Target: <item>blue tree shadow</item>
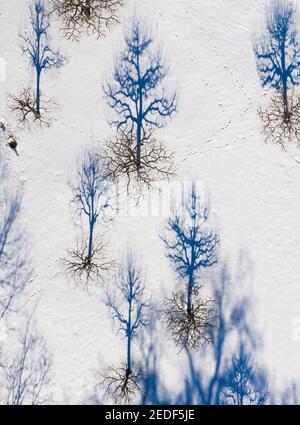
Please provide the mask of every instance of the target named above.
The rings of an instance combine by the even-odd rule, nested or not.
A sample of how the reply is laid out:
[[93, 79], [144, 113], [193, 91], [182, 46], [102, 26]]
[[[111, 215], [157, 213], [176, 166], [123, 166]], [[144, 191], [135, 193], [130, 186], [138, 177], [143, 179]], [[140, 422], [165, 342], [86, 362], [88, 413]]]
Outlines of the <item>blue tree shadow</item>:
[[266, 14], [266, 33], [260, 37], [259, 41], [255, 44], [254, 49], [257, 62], [257, 68], [260, 78], [263, 87], [270, 86], [276, 89], [277, 91], [281, 90], [286, 106], [285, 114], [289, 114], [287, 101], [289, 84], [293, 86], [299, 85], [300, 68], [300, 49], [295, 19], [295, 8], [292, 2], [281, 0], [274, 0]]
[[17, 115], [19, 124], [29, 125], [32, 120], [41, 124], [50, 125], [50, 121], [47, 115], [51, 108], [51, 101], [44, 101], [42, 107], [41, 100], [41, 79], [43, 72], [61, 68], [65, 63], [65, 59], [59, 50], [54, 50], [50, 45], [50, 36], [49, 32], [50, 28], [49, 13], [47, 9], [46, 4], [43, 0], [35, 0], [30, 7], [30, 14], [29, 21], [30, 29], [24, 34], [20, 34], [20, 46], [23, 53], [27, 58], [36, 75], [36, 85], [35, 92], [29, 87], [23, 90], [19, 96], [10, 95], [10, 109]]
[[159, 92], [157, 90], [167, 74], [167, 69], [162, 60], [162, 56], [159, 49], [155, 51], [152, 48], [153, 38], [143, 26], [140, 21], [135, 20], [132, 25], [130, 33], [125, 38], [125, 42], [126, 46], [115, 66], [113, 82], [105, 84], [103, 88], [109, 105], [113, 110], [115, 114], [115, 119], [111, 120], [110, 124], [116, 126], [117, 130], [123, 130], [136, 137], [136, 154], [137, 166], [140, 166], [141, 148], [142, 142], [148, 138], [154, 128], [159, 128], [163, 126], [167, 118], [171, 118], [176, 109], [176, 93], [167, 96], [162, 88]]
[[78, 162], [76, 181], [71, 187], [73, 193], [73, 197], [72, 201], [80, 218], [86, 222], [88, 229], [88, 236], [77, 242], [77, 248], [68, 252], [68, 257], [63, 260], [63, 266], [67, 275], [73, 279], [84, 284], [87, 289], [89, 283], [94, 279], [97, 283], [103, 280], [106, 274], [115, 262], [107, 258], [105, 250], [106, 246], [104, 239], [103, 228], [101, 237], [96, 238], [96, 226], [102, 219], [102, 229], [104, 221], [107, 217], [107, 211], [111, 208], [109, 192], [110, 187], [104, 175], [102, 163], [98, 155], [91, 149], [87, 149]]
[[117, 290], [109, 289], [106, 294], [106, 305], [110, 312], [119, 332], [126, 338], [126, 361], [121, 368], [110, 367], [104, 375], [100, 384], [103, 388], [106, 394], [110, 396], [116, 401], [124, 401], [129, 402], [141, 390], [139, 383], [142, 372], [141, 368], [137, 366], [137, 362], [133, 362], [133, 343], [140, 335], [143, 329], [149, 325], [150, 321], [149, 303], [146, 299], [142, 273], [140, 268], [132, 253], [128, 251], [126, 261], [120, 268], [119, 272], [116, 276], [116, 286]]
[[106, 100], [113, 113], [113, 118], [108, 122], [117, 129], [117, 136], [107, 143], [103, 154], [107, 168], [107, 174], [110, 179], [118, 180], [124, 176], [127, 180], [127, 191], [131, 182], [137, 183], [139, 192], [144, 185], [148, 188], [153, 186], [153, 182], [159, 179], [167, 179], [174, 174], [173, 159], [173, 153], [167, 151], [162, 143], [153, 134], [155, 129], [163, 127], [168, 119], [171, 119], [177, 108], [177, 95], [175, 91], [167, 91], [163, 84], [168, 72], [162, 56], [161, 49], [155, 48], [153, 44], [154, 40], [147, 28], [138, 20], [134, 20], [128, 33], [125, 37], [125, 46], [114, 66], [113, 79], [104, 84], [103, 88]]
[[187, 371], [182, 374], [182, 383], [183, 389], [175, 394], [168, 389], [168, 385], [161, 380], [157, 354], [158, 346], [153, 343], [145, 356], [145, 361], [148, 366], [148, 372], [144, 375], [142, 404], [192, 404], [208, 405], [231, 404], [265, 404], [269, 399], [269, 391], [267, 383], [267, 373], [264, 369], [257, 366], [255, 360], [255, 348], [258, 337], [249, 324], [250, 303], [247, 297], [235, 301], [235, 295], [230, 292], [230, 278], [226, 268], [223, 268], [218, 285], [215, 290], [215, 297], [219, 305], [219, 319], [217, 329], [212, 336], [213, 342], [197, 352], [186, 349]]
[[299, 38], [296, 23], [296, 11], [294, 3], [287, 0], [273, 0], [266, 11], [264, 33], [257, 37], [254, 43], [254, 51], [256, 59], [258, 73], [263, 87], [272, 87], [276, 92], [272, 98], [270, 104], [265, 109], [259, 108], [258, 113], [264, 125], [265, 142], [271, 141], [280, 145], [284, 149], [287, 142], [293, 137], [299, 142], [300, 140], [299, 132], [300, 126], [300, 103], [299, 96], [296, 97], [292, 89], [300, 84], [300, 51]]

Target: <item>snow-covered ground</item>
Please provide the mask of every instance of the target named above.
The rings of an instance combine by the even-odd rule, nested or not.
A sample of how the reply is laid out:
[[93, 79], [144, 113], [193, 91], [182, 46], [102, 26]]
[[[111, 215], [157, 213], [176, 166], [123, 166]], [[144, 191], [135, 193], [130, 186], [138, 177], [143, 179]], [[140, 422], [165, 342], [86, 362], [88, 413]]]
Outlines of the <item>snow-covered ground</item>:
[[[109, 112], [103, 97], [102, 84], [111, 73], [113, 62], [122, 46], [124, 32], [135, 15], [150, 23], [157, 43], [162, 44], [169, 68], [168, 85], [177, 88], [179, 96], [178, 113], [159, 133], [168, 148], [174, 151], [178, 168], [176, 181], [200, 181], [209, 192], [212, 211], [221, 240], [220, 256], [232, 272], [236, 292], [246, 289], [252, 301], [253, 325], [259, 333], [258, 355], [268, 371], [270, 382], [280, 390], [292, 381], [299, 381], [300, 338], [297, 334], [300, 318], [300, 151], [292, 147], [286, 153], [276, 146], [264, 144], [257, 108], [262, 103], [265, 94], [258, 79], [252, 45], [252, 35], [259, 29], [264, 11], [265, 0], [126, 0], [121, 13], [121, 24], [115, 25], [105, 38], [99, 40], [84, 35], [79, 43], [64, 40], [54, 21], [52, 27], [53, 39], [68, 58], [68, 63], [62, 68], [43, 77], [43, 90], [59, 104], [52, 127], [40, 130], [17, 130], [19, 145], [19, 158], [3, 144], [0, 152], [8, 159], [10, 172], [14, 179], [23, 183], [22, 223], [29, 235], [32, 258], [36, 276], [32, 290], [38, 302], [35, 315], [39, 329], [53, 355], [53, 371], [52, 388], [54, 401], [58, 403], [86, 403], [93, 395], [97, 379], [94, 375], [113, 361], [121, 361], [124, 356], [121, 335], [117, 335], [109, 314], [103, 302], [103, 287], [92, 288], [89, 293], [71, 284], [62, 273], [60, 261], [75, 242], [81, 228], [70, 203], [72, 196], [68, 182], [73, 178], [77, 159], [87, 145], [101, 146], [113, 131], [107, 123]], [[160, 235], [166, 222], [166, 216], [116, 216], [108, 230], [109, 245], [114, 258], [121, 258], [129, 245], [143, 263], [148, 291], [158, 302], [176, 286], [176, 278], [165, 255]], [[1, 1], [0, 32], [1, 57], [6, 65], [6, 78], [1, 83], [0, 112], [8, 117], [6, 93], [15, 93], [34, 77], [19, 47], [18, 35], [26, 23], [28, 4], [24, 0]], [[177, 355], [162, 326], [160, 330], [165, 349], [161, 359], [166, 386], [170, 389], [181, 388], [180, 376], [185, 365], [183, 353]]]

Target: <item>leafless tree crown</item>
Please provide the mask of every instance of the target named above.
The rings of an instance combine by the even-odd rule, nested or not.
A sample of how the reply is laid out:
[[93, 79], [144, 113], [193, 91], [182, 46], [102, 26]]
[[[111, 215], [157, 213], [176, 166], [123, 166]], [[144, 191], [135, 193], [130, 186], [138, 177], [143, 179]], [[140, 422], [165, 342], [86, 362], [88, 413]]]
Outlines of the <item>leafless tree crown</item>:
[[216, 301], [212, 299], [204, 300], [196, 296], [194, 298], [192, 308], [188, 310], [185, 293], [180, 292], [176, 292], [169, 298], [164, 301], [162, 314], [162, 318], [170, 335], [176, 346], [181, 349], [198, 349], [202, 346], [211, 342], [212, 342], [213, 331], [217, 326], [218, 314]]
[[88, 240], [85, 239], [77, 243], [76, 249], [68, 251], [66, 258], [62, 259], [62, 263], [66, 276], [75, 282], [75, 284], [82, 284], [87, 290], [89, 283], [93, 282], [97, 283], [101, 283], [110, 271], [114, 268], [115, 264], [114, 260], [109, 259], [106, 254], [106, 246], [104, 241], [95, 241], [92, 249], [91, 256], [87, 256], [88, 248]]
[[104, 149], [101, 150], [100, 157], [102, 158], [106, 176], [106, 178], [114, 182], [121, 181], [124, 177], [128, 193], [135, 189], [137, 193], [141, 193], [143, 189], [152, 189], [159, 180], [168, 180], [175, 175], [174, 158], [174, 154], [167, 151], [163, 144], [152, 136], [142, 141], [141, 146], [141, 151], [140, 162], [137, 161], [136, 150], [136, 142], [135, 137], [123, 131], [112, 140], [108, 141]]
[[123, 0], [52, 0], [52, 12], [55, 12], [62, 24], [61, 28], [64, 33], [66, 38], [69, 39], [78, 41], [82, 33], [95, 34], [98, 38], [105, 36], [106, 31], [115, 24], [119, 22], [119, 9], [123, 4]]
[[127, 365], [117, 368], [110, 367], [102, 377], [101, 381], [98, 386], [100, 388], [104, 388], [104, 394], [110, 396], [116, 403], [122, 401], [129, 403], [136, 394], [141, 394], [142, 390], [140, 382], [142, 375], [141, 369], [131, 368], [133, 369], [128, 369]]
[[26, 87], [28, 88], [23, 89], [19, 95], [15, 95], [9, 94], [9, 100], [8, 107], [15, 116], [18, 125], [24, 126], [30, 129], [32, 126], [49, 127], [52, 123], [51, 114], [55, 109], [56, 105], [53, 99], [41, 99], [40, 111], [37, 113], [36, 106], [36, 101], [34, 93], [31, 87]]
[[[274, 143], [280, 145], [285, 150], [289, 144], [293, 143], [300, 144], [300, 96], [291, 93], [288, 97], [286, 102], [280, 92], [273, 95], [269, 103], [266, 107], [261, 107], [257, 110], [263, 124], [263, 132], [266, 143]], [[287, 101], [288, 108], [285, 106]]]

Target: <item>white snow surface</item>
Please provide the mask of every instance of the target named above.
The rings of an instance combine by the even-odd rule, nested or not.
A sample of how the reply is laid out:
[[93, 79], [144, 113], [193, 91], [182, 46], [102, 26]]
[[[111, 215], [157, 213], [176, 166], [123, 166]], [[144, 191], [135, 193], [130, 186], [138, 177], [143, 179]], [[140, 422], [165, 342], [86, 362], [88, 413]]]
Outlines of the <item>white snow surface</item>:
[[[126, 0], [121, 13], [121, 23], [114, 26], [104, 39], [84, 35], [78, 44], [65, 40], [53, 21], [52, 26], [53, 40], [68, 58], [68, 63], [58, 71], [50, 72], [42, 78], [42, 90], [59, 104], [52, 128], [30, 131], [18, 129], [19, 158], [2, 143], [1, 154], [8, 159], [11, 176], [23, 185], [22, 224], [28, 233], [36, 278], [32, 286], [32, 296], [37, 302], [35, 315], [39, 329], [53, 355], [52, 387], [54, 403], [92, 403], [98, 372], [113, 362], [122, 362], [125, 352], [122, 336], [118, 335], [103, 301], [104, 287], [94, 287], [88, 292], [70, 283], [63, 274], [59, 261], [74, 244], [80, 232], [80, 224], [70, 203], [72, 196], [68, 183], [74, 176], [77, 160], [85, 147], [93, 145], [97, 150], [114, 131], [107, 123], [110, 112], [103, 97], [102, 84], [110, 75], [114, 61], [123, 45], [124, 32], [135, 15], [150, 24], [157, 43], [162, 44], [169, 69], [166, 85], [177, 88], [179, 96], [178, 112], [158, 134], [168, 148], [174, 151], [178, 168], [176, 181], [200, 181], [209, 192], [211, 208], [221, 240], [220, 263], [226, 262], [232, 274], [236, 292], [246, 290], [252, 302], [252, 323], [259, 336], [258, 355], [268, 371], [270, 381], [280, 390], [293, 380], [299, 381], [300, 338], [295, 337], [295, 325], [300, 314], [300, 151], [292, 146], [285, 153], [280, 147], [264, 143], [257, 109], [266, 94], [259, 83], [252, 46], [252, 36], [260, 27], [266, 3], [262, 0]], [[115, 217], [109, 226], [108, 236], [111, 255], [118, 260], [122, 258], [128, 246], [132, 247], [143, 265], [148, 293], [159, 303], [177, 284], [176, 277], [165, 255], [164, 247], [159, 237], [166, 223], [166, 216], [138, 216]], [[19, 47], [18, 34], [25, 26], [29, 3], [22, 0], [12, 0], [1, 3], [0, 30], [1, 55], [6, 65], [6, 80], [1, 82], [0, 113], [9, 118], [6, 93], [15, 93], [35, 77]], [[163, 327], [159, 326], [162, 345], [161, 363], [166, 386], [171, 390], [182, 388], [181, 374], [187, 366], [183, 353], [177, 354]], [[217, 267], [209, 273], [216, 276]]]

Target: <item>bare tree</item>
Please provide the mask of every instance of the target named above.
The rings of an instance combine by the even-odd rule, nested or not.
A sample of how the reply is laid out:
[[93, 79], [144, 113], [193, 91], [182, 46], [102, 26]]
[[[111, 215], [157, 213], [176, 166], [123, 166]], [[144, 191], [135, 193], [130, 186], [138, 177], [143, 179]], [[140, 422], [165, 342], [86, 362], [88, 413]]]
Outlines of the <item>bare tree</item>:
[[136, 166], [137, 162], [136, 151], [136, 142], [135, 137], [130, 137], [126, 132], [122, 132], [114, 139], [109, 141], [100, 154], [103, 161], [106, 177], [113, 182], [118, 182], [125, 178], [128, 194], [132, 186], [137, 188], [137, 193], [140, 194], [144, 186], [147, 189], [152, 189], [155, 183], [164, 179], [168, 180], [175, 175], [173, 159], [175, 158], [173, 153], [167, 151], [163, 144], [151, 136], [141, 142], [142, 150], [140, 156], [140, 167]]
[[21, 91], [21, 93], [17, 95], [9, 94], [9, 100], [8, 107], [12, 112], [15, 116], [18, 124], [29, 128], [33, 125], [44, 127], [50, 127], [52, 122], [51, 115], [56, 107], [55, 101], [53, 99], [45, 100], [46, 99], [40, 100], [39, 108], [39, 112], [37, 112], [36, 107], [36, 102], [35, 98], [34, 93], [30, 86]]
[[[263, 124], [263, 133], [265, 137], [265, 143], [272, 142], [280, 145], [283, 150], [286, 150], [288, 144], [294, 141], [300, 143], [300, 96], [289, 96], [286, 101], [284, 99], [281, 93], [277, 93], [271, 97], [271, 102], [265, 107], [259, 107], [258, 112]], [[286, 107], [288, 107], [288, 120], [283, 113], [283, 112]]]
[[212, 330], [217, 326], [217, 310], [216, 301], [213, 299], [204, 300], [196, 297], [191, 310], [188, 310], [188, 306], [186, 300], [184, 292], [179, 292], [172, 293], [172, 297], [165, 300], [163, 306], [162, 317], [167, 329], [175, 343], [182, 350], [183, 348], [198, 349], [202, 346], [211, 342], [212, 342]]
[[66, 38], [77, 41], [79, 40], [83, 32], [90, 34], [95, 34], [99, 38], [105, 36], [106, 31], [115, 24], [119, 22], [119, 9], [123, 4], [123, 0], [51, 0], [52, 10], [57, 16], [61, 23], [61, 29], [64, 33]]
[[3, 368], [4, 372], [4, 380], [6, 392], [5, 399], [5, 404], [12, 405], [32, 404], [31, 405], [43, 404], [49, 401], [50, 395], [47, 387], [49, 386], [50, 380], [49, 374], [51, 366], [51, 359], [43, 338], [32, 329], [31, 319], [29, 319], [26, 325], [25, 329], [20, 338], [20, 347], [16, 355], [10, 363], [8, 360]]
[[88, 238], [84, 237], [81, 242], [78, 242], [75, 250], [69, 251], [68, 256], [64, 261], [64, 266], [67, 274], [76, 280], [83, 281], [87, 284], [90, 280], [94, 278], [98, 281], [103, 279], [105, 273], [113, 266], [114, 262], [106, 258], [105, 250], [104, 235], [95, 241], [95, 227], [100, 218], [104, 218], [105, 212], [109, 207], [109, 186], [103, 173], [101, 162], [93, 150], [87, 150], [84, 154], [82, 159], [78, 164], [76, 185], [71, 185], [73, 193], [73, 202], [80, 217], [86, 219], [88, 226]]
[[91, 258], [87, 259], [88, 242], [87, 238], [77, 242], [77, 246], [75, 250], [68, 250], [68, 256], [63, 260], [63, 264], [66, 274], [76, 282], [83, 284], [86, 289], [88, 289], [88, 285], [91, 281], [102, 282], [106, 275], [111, 271], [115, 264], [115, 262], [107, 257], [106, 248], [106, 244], [104, 241], [102, 235], [102, 240], [94, 242], [91, 252]]
[[217, 261], [216, 251], [219, 240], [214, 230], [208, 228], [209, 208], [201, 199], [197, 192], [195, 184], [193, 184], [188, 194], [184, 199], [181, 214], [175, 207], [172, 215], [168, 221], [168, 235], [161, 237], [167, 250], [167, 255], [180, 279], [185, 282], [185, 290], [180, 290], [164, 301], [162, 317], [176, 345], [182, 348], [191, 349], [197, 349], [204, 344], [210, 342], [212, 330], [216, 327], [217, 315], [216, 303], [214, 299], [203, 300], [199, 295], [201, 284], [199, 280], [199, 272], [203, 269], [213, 266]]
[[149, 305], [144, 296], [144, 286], [142, 282], [141, 271], [136, 264], [132, 255], [128, 254], [127, 259], [127, 263], [121, 267], [119, 273], [116, 277], [116, 283], [118, 290], [118, 294], [111, 290], [107, 294], [106, 304], [111, 312], [114, 320], [118, 327], [118, 331], [122, 332], [126, 339], [126, 363], [120, 368], [110, 367], [99, 385], [104, 388], [106, 394], [111, 395], [115, 401], [124, 400], [128, 402], [133, 398], [135, 394], [141, 391], [139, 381], [142, 373], [142, 369], [137, 367], [132, 358], [132, 346], [133, 342], [139, 335], [142, 329], [148, 325], [150, 319], [148, 311]]

